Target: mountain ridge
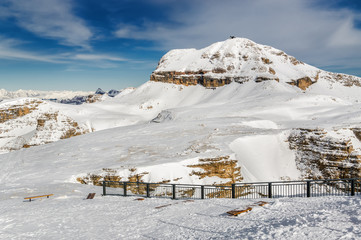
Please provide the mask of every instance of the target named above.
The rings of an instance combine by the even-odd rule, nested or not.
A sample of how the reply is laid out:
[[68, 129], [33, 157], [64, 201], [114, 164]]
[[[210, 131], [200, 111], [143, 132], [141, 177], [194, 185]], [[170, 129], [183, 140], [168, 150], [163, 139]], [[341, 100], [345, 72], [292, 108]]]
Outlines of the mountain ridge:
[[155, 81], [172, 83], [186, 85], [195, 85], [199, 84], [208, 87], [218, 87], [228, 84], [233, 81], [241, 83], [253, 80], [257, 82], [272, 80], [293, 85], [305, 90], [311, 85], [320, 80], [341, 82], [344, 86], [350, 86], [355, 85], [361, 87], [361, 78], [349, 75], [329, 72], [322, 70], [302, 62], [280, 50], [269, 46], [258, 44], [248, 39], [242, 38], [233, 38], [218, 42], [201, 49], [178, 49], [172, 50], [165, 54], [160, 60], [156, 69], [151, 75], [150, 80]]

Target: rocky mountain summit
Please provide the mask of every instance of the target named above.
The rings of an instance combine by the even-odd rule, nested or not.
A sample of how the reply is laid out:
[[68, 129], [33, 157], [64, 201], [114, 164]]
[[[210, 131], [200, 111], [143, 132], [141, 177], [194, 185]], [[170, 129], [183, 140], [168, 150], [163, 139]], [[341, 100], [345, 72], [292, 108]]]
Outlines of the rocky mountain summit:
[[355, 85], [360, 86], [360, 79], [356, 77], [343, 74], [336, 74], [324, 71], [304, 63], [289, 55], [282, 51], [269, 46], [258, 44], [250, 40], [243, 38], [232, 38], [225, 41], [215, 43], [205, 48], [199, 50], [193, 49], [182, 49], [172, 50], [162, 57], [156, 69], [151, 75], [150, 81], [162, 82], [186, 85], [195, 85], [199, 84], [208, 87], [219, 87], [234, 82], [243, 83], [249, 81], [261, 82], [266, 81], [273, 81], [286, 83], [297, 86], [303, 90], [320, 80], [336, 81], [341, 83], [346, 86], [350, 86]]

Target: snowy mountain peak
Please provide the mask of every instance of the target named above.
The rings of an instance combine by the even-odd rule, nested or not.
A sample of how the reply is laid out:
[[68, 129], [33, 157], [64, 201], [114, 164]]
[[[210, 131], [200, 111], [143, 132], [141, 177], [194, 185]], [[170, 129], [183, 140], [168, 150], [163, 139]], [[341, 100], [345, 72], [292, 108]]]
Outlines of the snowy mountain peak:
[[261, 82], [271, 80], [296, 86], [304, 90], [321, 79], [333, 82], [340, 82], [344, 85], [350, 86], [354, 85], [361, 86], [361, 79], [357, 77], [341, 74], [330, 73], [304, 63], [289, 55], [282, 51], [269, 46], [258, 44], [246, 38], [231, 38], [224, 41], [218, 42], [202, 49], [181, 49], [171, 50], [161, 58], [157, 68], [152, 74], [150, 80], [153, 81], [173, 83], [187, 85], [195, 85], [200, 84], [206, 87], [217, 87], [225, 85], [233, 81], [241, 83], [252, 80], [256, 82]]
[[104, 95], [106, 92], [100, 88], [98, 88], [95, 93], [96, 94]]

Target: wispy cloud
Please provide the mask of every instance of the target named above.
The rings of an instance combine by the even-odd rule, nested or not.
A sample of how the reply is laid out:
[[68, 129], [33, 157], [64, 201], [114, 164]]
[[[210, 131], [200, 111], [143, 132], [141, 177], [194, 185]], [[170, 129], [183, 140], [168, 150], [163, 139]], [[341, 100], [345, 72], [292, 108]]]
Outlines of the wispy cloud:
[[74, 57], [74, 59], [79, 60], [96, 61], [100, 60], [111, 61], [119, 61], [121, 62], [128, 61], [127, 59], [114, 56], [107, 55], [101, 54], [76, 54]]
[[83, 67], [102, 68], [114, 68], [119, 67], [119, 62], [134, 62], [134, 61], [124, 58], [118, 56], [101, 53], [78, 53], [68, 52], [55, 54], [51, 55], [47, 55], [35, 52], [22, 50], [21, 45], [25, 42], [18, 40], [4, 37], [0, 36], [0, 59], [5, 59], [25, 61], [33, 61], [44, 62], [69, 65], [69, 71], [74, 71], [75, 68], [77, 72], [85, 68]]
[[40, 54], [35, 53], [18, 49], [17, 46], [22, 43], [21, 41], [14, 39], [8, 38], [4, 38], [0, 36], [0, 59], [4, 59], [23, 60], [27, 60], [44, 62], [55, 63], [63, 63], [65, 62], [61, 60], [56, 58], [55, 56], [51, 56]]
[[72, 13], [72, 1], [68, 0], [3, 0], [0, 4], [0, 16], [4, 18], [8, 17], [12, 17], [16, 18], [17, 24], [21, 27], [41, 37], [59, 40], [62, 45], [79, 46], [85, 48], [90, 48], [89, 41], [93, 35], [90, 29], [88, 28], [83, 20]]
[[353, 22], [361, 19], [360, 15], [349, 9], [328, 9], [313, 5], [317, 1], [295, 0], [291, 1], [285, 0], [245, 0], [241, 1], [235, 0], [222, 1], [212, 0], [205, 1], [199, 0], [192, 0], [192, 6], [187, 12], [179, 11], [175, 7], [169, 14], [169, 20], [180, 23], [177, 27], [163, 23], [157, 23], [145, 22], [142, 26], [128, 25], [121, 24], [115, 33], [118, 38], [124, 38], [148, 40], [152, 40], [165, 50], [176, 48], [204, 47], [214, 42], [223, 40], [232, 35], [248, 38], [257, 42], [279, 48], [306, 62], [319, 66], [335, 65], [352, 67], [361, 64], [361, 30], [354, 26]]

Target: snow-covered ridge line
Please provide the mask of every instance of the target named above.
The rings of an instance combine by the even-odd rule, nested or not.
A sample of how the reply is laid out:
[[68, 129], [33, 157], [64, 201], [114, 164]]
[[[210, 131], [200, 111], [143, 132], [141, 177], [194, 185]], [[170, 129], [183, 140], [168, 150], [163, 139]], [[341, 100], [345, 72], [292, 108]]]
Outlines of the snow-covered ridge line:
[[8, 91], [4, 89], [0, 89], [0, 100], [3, 99], [23, 98], [26, 97], [33, 97], [45, 99], [66, 99], [73, 98], [76, 96], [84, 96], [89, 95], [94, 93], [95, 92], [87, 91], [50, 91], [30, 90], [22, 90], [22, 89], [15, 91]]

